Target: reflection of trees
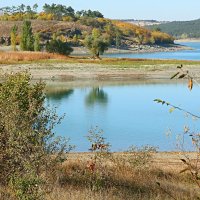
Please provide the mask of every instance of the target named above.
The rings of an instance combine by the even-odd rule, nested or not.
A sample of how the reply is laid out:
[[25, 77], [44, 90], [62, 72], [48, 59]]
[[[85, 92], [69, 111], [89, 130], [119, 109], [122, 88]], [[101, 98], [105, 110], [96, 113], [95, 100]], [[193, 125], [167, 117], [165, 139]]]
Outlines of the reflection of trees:
[[58, 100], [60, 100], [64, 98], [68, 98], [74, 91], [73, 89], [67, 89], [69, 90], [60, 91], [56, 91], [52, 92], [52, 91], [47, 93], [46, 95], [47, 99]]
[[95, 88], [92, 88], [88, 95], [86, 97], [86, 104], [88, 105], [92, 105], [96, 103], [102, 104], [106, 104], [108, 102], [108, 98], [107, 94], [103, 91], [104, 90], [99, 88], [99, 87]]

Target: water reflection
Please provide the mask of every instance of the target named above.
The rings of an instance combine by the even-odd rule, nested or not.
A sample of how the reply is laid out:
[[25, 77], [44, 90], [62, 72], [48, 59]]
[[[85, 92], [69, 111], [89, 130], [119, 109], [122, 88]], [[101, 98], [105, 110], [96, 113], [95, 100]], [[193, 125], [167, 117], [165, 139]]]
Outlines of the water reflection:
[[[67, 115], [55, 129], [55, 133], [61, 136], [65, 136], [71, 138], [71, 144], [76, 145], [76, 151], [88, 151], [88, 144], [85, 138], [85, 136], [91, 128], [97, 126], [104, 130], [105, 136], [108, 142], [112, 144], [112, 151], [126, 150], [129, 146], [133, 145], [140, 146], [148, 144], [154, 146], [159, 146], [159, 150], [164, 151], [171, 150], [175, 150], [177, 141], [176, 137], [178, 133], [182, 132], [184, 125], [190, 126], [196, 130], [200, 130], [199, 122], [193, 121], [189, 118], [186, 118], [182, 112], [174, 111], [173, 114], [169, 113], [169, 107], [156, 104], [153, 100], [159, 98], [170, 102], [194, 113], [196, 113], [199, 104], [200, 94], [198, 87], [194, 87], [194, 91], [190, 92], [184, 82], [179, 83], [175, 82], [168, 84], [164, 80], [159, 83], [151, 80], [150, 84], [142, 81], [124, 84], [119, 83], [119, 86], [115, 83], [109, 85], [105, 85], [97, 83], [89, 87], [88, 85], [77, 87], [61, 84], [48, 88], [48, 102], [50, 106], [57, 107], [57, 112], [59, 116]], [[166, 132], [170, 129], [172, 133], [171, 137], [166, 137]]]
[[46, 95], [47, 99], [57, 100], [61, 100], [65, 98], [67, 98], [73, 94], [74, 90], [72, 89], [68, 89], [64, 90], [59, 90], [47, 91]]
[[91, 106], [95, 104], [96, 103], [104, 105], [106, 105], [108, 101], [108, 95], [103, 91], [105, 90], [98, 88], [100, 87], [95, 87], [91, 89], [91, 90], [88, 94], [85, 99], [86, 105]]

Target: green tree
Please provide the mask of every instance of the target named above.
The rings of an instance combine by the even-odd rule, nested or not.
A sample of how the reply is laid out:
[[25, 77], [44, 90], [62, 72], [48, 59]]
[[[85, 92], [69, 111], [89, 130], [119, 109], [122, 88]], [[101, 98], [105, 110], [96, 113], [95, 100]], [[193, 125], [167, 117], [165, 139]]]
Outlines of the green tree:
[[78, 18], [83, 17], [100, 18], [104, 18], [103, 14], [98, 11], [93, 11], [89, 10], [85, 11], [87, 10], [80, 10], [82, 11], [78, 11], [77, 10], [76, 15]]
[[37, 12], [38, 4], [34, 4], [33, 6], [33, 10], [36, 14]]
[[40, 39], [40, 34], [38, 33], [37, 32], [34, 36], [34, 51], [40, 51], [41, 50]]
[[11, 33], [11, 42], [12, 50], [15, 51], [17, 50], [16, 45], [17, 32], [18, 28], [15, 24], [12, 28]]
[[21, 39], [20, 44], [21, 50], [26, 51], [33, 51], [34, 49], [34, 38], [32, 30], [31, 22], [29, 21], [24, 21], [22, 31]]
[[93, 38], [97, 38], [101, 37], [101, 33], [99, 29], [95, 28], [92, 30], [92, 36]]
[[93, 56], [94, 57], [100, 58], [99, 57], [100, 54], [101, 56], [104, 52], [104, 51], [108, 49], [108, 45], [109, 45], [105, 38], [102, 36], [101, 35], [100, 31], [97, 29], [93, 29], [92, 34], [93, 35], [87, 35], [84, 41], [84, 45], [88, 48]]
[[56, 53], [64, 55], [69, 55], [73, 50], [69, 45], [67, 42], [63, 42], [59, 39], [52, 39], [51, 41], [46, 44], [46, 51], [50, 53]]
[[120, 31], [117, 31], [116, 33], [115, 44], [118, 49], [120, 47], [122, 42], [121, 43], [122, 35]]
[[48, 14], [52, 14], [54, 15], [54, 19], [58, 20], [62, 20], [62, 18], [63, 16], [67, 16], [74, 17], [75, 13], [73, 8], [69, 6], [70, 7], [67, 7], [63, 5], [59, 4], [54, 4], [54, 3], [51, 5], [47, 4], [46, 3], [43, 7], [44, 12]]
[[0, 85], [0, 173], [0, 182], [1, 186], [7, 187], [18, 200], [32, 200], [41, 199], [42, 195], [41, 190], [43, 191], [47, 179], [50, 185], [50, 181], [53, 177], [53, 172], [56, 172], [56, 166], [64, 160], [66, 151], [67, 153], [70, 148], [64, 139], [61, 144], [61, 138], [55, 138], [53, 130], [54, 127], [60, 120], [54, 112], [50, 110], [45, 106], [44, 83], [40, 82], [33, 84], [30, 83], [30, 75], [26, 73], [20, 73], [6, 76], [4, 81]]

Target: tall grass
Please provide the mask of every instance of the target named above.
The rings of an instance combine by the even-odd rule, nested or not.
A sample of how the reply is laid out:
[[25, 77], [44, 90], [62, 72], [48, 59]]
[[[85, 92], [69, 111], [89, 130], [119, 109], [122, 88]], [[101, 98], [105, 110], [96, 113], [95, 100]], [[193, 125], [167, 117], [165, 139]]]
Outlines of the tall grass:
[[66, 59], [66, 56], [58, 55], [59, 54], [54, 54], [43, 52], [0, 52], [0, 62], [9, 62], [7, 63], [14, 61], [36, 61], [40, 60], [57, 59]]
[[[164, 200], [171, 199], [170, 195], [174, 197], [174, 199], [181, 200], [197, 199], [199, 195], [198, 189], [188, 174], [179, 174], [174, 163], [167, 163], [169, 159], [165, 159], [164, 165], [168, 165], [169, 168], [167, 169], [156, 164], [158, 160], [154, 158], [151, 163], [146, 169], [142, 165], [139, 167], [134, 167], [129, 161], [132, 154], [130, 153], [116, 153], [112, 155], [115, 159], [110, 159], [104, 160], [104, 171], [101, 175], [97, 174], [99, 170], [92, 172], [87, 168], [88, 164], [87, 160], [94, 154], [71, 154], [68, 161], [63, 166], [61, 175], [57, 184], [51, 192], [47, 195], [47, 199], [60, 199], [58, 200], [71, 199], [77, 200], [80, 199], [96, 199], [94, 200], [107, 199], [111, 200], [120, 199], [130, 199], [149, 200], [160, 199]], [[94, 180], [95, 178], [101, 181], [97, 183], [101, 186], [95, 190], [92, 189], [91, 184], [97, 184]], [[161, 185], [160, 188], [157, 184], [158, 181]]]

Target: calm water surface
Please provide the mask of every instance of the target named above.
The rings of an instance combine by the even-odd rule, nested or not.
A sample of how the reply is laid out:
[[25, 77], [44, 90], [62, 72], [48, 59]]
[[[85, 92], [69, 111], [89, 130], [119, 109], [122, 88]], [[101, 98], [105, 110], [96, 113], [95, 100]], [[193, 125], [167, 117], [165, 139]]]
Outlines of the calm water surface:
[[148, 53], [130, 54], [109, 54], [105, 56], [107, 57], [124, 58], [137, 58], [154, 59], [169, 59], [186, 60], [200, 60], [200, 42], [187, 42], [183, 43], [179, 43], [179, 44], [188, 46], [194, 49], [192, 50], [186, 50], [174, 52], [162, 52]]
[[59, 92], [59, 90], [47, 95], [47, 100], [50, 105], [57, 107], [57, 111], [60, 116], [66, 113], [66, 116], [60, 125], [56, 129], [57, 134], [71, 138], [71, 143], [76, 145], [76, 151], [88, 151], [89, 144], [85, 137], [91, 128], [97, 126], [104, 130], [104, 135], [112, 145], [112, 151], [118, 151], [125, 150], [132, 145], [139, 145], [137, 146], [148, 144], [156, 146], [159, 146], [161, 151], [170, 150], [176, 150], [176, 140], [177, 134], [182, 133], [184, 125], [190, 125], [193, 130], [200, 130], [199, 121], [192, 120], [190, 117], [186, 117], [182, 112], [176, 111], [169, 113], [169, 107], [163, 106], [152, 101], [156, 98], [159, 98], [189, 110], [197, 114], [200, 113], [200, 92], [198, 87], [195, 87], [191, 93], [187, 88], [187, 83], [161, 83], [151, 84], [143, 82], [135, 84], [115, 85], [113, 86], [107, 85], [99, 87], [88, 87], [65, 89]]

